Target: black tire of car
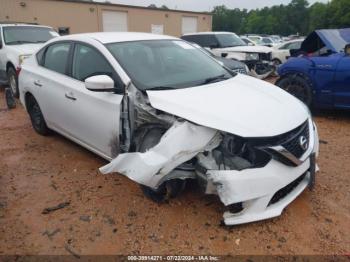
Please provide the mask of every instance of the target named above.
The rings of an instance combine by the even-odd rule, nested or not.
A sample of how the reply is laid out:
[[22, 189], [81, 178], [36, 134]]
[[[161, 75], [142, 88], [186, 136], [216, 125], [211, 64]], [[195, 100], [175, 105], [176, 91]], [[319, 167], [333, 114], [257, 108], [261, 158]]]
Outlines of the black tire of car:
[[300, 100], [304, 103], [310, 108], [311, 108], [312, 102], [312, 88], [311, 84], [308, 80], [301, 76], [295, 75], [289, 75], [279, 79], [275, 84]]
[[7, 71], [7, 73], [8, 83], [12, 91], [14, 97], [19, 98], [18, 80], [17, 74], [15, 69], [11, 66], [10, 66]]
[[12, 89], [8, 87], [6, 88], [5, 89], [5, 94], [6, 102], [8, 109], [12, 109], [16, 107], [16, 101], [13, 95]]
[[[186, 184], [186, 180], [177, 179], [173, 179], [167, 181], [162, 184], [155, 190], [147, 186], [141, 185], [141, 188], [145, 196], [157, 203], [163, 202], [175, 197], [179, 195], [184, 189]], [[144, 152], [158, 144], [161, 138], [165, 134], [165, 129], [161, 128], [152, 128], [145, 132], [140, 132], [144, 134], [138, 145], [136, 145], [136, 151], [140, 152]]]
[[35, 131], [41, 135], [45, 136], [49, 135], [50, 131], [50, 130], [47, 126], [46, 122], [44, 118], [38, 103], [37, 102], [33, 96], [31, 96], [27, 98], [26, 104], [27, 108], [31, 121], [33, 127]]
[[274, 66], [278, 66], [283, 63], [278, 59], [276, 58], [272, 60], [274, 65]]

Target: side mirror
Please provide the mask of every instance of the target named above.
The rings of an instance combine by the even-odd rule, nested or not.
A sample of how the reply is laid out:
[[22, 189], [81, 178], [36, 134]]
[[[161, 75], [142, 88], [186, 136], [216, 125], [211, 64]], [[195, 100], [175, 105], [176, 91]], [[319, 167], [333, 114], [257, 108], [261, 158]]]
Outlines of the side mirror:
[[221, 57], [226, 58], [228, 54], [229, 53], [223, 53], [222, 52]]
[[346, 44], [345, 49], [344, 47], [344, 51], [346, 55], [350, 55], [350, 44]]
[[111, 92], [115, 91], [114, 84], [114, 82], [112, 78], [106, 75], [96, 75], [98, 76], [93, 76], [86, 79], [85, 80], [85, 86], [88, 90], [98, 92]]

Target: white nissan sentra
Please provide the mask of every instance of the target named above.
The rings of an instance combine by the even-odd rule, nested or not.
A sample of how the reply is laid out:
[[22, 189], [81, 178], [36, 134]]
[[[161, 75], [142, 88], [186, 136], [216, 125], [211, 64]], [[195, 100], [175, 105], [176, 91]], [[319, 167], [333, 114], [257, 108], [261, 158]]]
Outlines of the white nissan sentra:
[[189, 179], [195, 179], [206, 194], [217, 194], [225, 206], [224, 221], [227, 225], [240, 224], [275, 217], [307, 187], [312, 187], [317, 168], [318, 140], [317, 130], [308, 110], [299, 100], [271, 84], [245, 75], [234, 73], [206, 54], [185, 41], [173, 37], [140, 33], [91, 33], [54, 38], [24, 63], [19, 77], [20, 99], [28, 112], [34, 129], [43, 136], [54, 130], [109, 161], [107, 165], [100, 168], [102, 174], [117, 172], [140, 184], [144, 193], [156, 202], [179, 195]]

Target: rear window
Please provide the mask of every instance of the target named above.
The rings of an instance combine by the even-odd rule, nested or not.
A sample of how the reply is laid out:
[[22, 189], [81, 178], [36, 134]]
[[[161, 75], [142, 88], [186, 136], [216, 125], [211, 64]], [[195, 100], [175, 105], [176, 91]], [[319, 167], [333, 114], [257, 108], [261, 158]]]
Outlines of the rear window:
[[5, 26], [7, 27], [3, 27], [3, 29], [4, 41], [6, 45], [15, 45], [31, 43], [43, 43], [57, 36], [58, 36], [57, 32], [50, 28], [30, 26]]
[[56, 44], [50, 45], [46, 50], [42, 65], [46, 68], [61, 74], [66, 74], [67, 64], [69, 55], [70, 45], [69, 43], [58, 43]]

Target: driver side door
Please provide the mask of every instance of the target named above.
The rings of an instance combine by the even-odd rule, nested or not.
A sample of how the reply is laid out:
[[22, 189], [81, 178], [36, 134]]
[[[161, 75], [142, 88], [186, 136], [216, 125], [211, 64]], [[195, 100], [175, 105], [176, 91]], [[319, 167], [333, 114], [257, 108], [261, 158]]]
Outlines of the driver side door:
[[79, 43], [74, 43], [71, 60], [70, 77], [70, 81], [66, 83], [65, 104], [65, 129], [69, 134], [72, 139], [83, 145], [98, 154], [107, 159], [111, 159], [117, 156], [119, 152], [119, 131], [121, 104], [123, 96], [112, 92], [97, 92], [88, 90], [85, 86], [84, 80], [89, 77], [97, 75], [107, 75], [111, 77], [116, 84], [121, 82], [109, 62], [99, 50], [94, 47], [87, 44]]

